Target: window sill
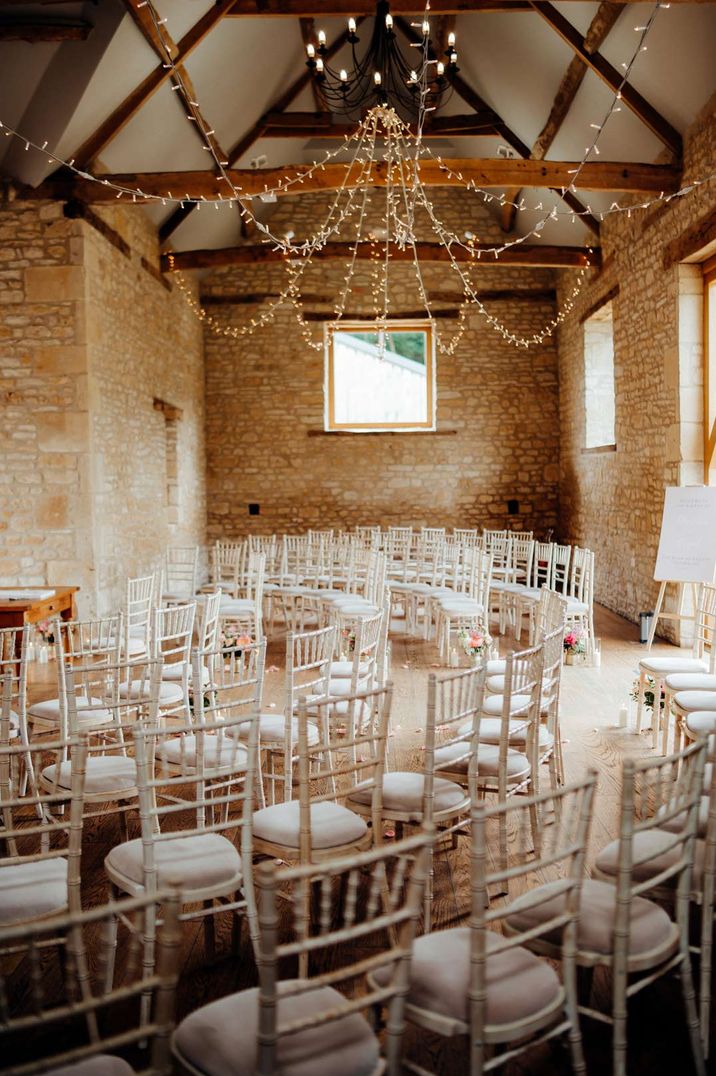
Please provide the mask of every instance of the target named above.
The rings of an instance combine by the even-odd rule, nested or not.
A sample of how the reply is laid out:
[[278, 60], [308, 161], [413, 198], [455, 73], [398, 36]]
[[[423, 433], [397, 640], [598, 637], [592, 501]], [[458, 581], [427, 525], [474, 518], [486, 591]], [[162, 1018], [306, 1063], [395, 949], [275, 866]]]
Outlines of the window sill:
[[588, 448], [586, 447], [581, 450], [582, 455], [613, 453], [617, 451], [617, 444], [610, 444], [608, 445], [597, 446]]
[[380, 430], [333, 430], [311, 429], [307, 431], [307, 437], [361, 436], [415, 436], [451, 436], [456, 435], [461, 431], [447, 428], [447, 429]]

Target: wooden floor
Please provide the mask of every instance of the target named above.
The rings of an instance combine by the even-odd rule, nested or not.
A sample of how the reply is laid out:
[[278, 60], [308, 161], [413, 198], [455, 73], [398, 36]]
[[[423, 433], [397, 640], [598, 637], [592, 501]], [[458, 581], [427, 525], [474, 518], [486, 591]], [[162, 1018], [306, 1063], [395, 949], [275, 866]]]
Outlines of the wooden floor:
[[[602, 667], [564, 667], [562, 699], [562, 725], [567, 778], [577, 778], [591, 765], [599, 771], [599, 789], [592, 829], [591, 860], [601, 847], [616, 836], [621, 762], [626, 755], [650, 755], [650, 735], [634, 733], [632, 712], [628, 729], [618, 728], [618, 709], [628, 698], [639, 657], [644, 653], [635, 626], [603, 609], [597, 609], [596, 630], [602, 641]], [[649, 989], [630, 1004], [630, 1073], [655, 1076], [691, 1073], [692, 1069], [677, 982], [667, 981]], [[424, 721], [427, 677], [430, 671], [442, 671], [434, 645], [396, 633], [392, 634], [392, 679], [394, 683], [393, 735], [389, 749], [391, 768], [418, 768]], [[178, 1019], [199, 1005], [256, 982], [254, 962], [246, 931], [242, 933], [240, 959], [231, 956], [228, 929], [217, 924], [218, 960], [211, 966], [206, 965], [201, 927], [185, 923], [178, 1005]], [[467, 840], [463, 840], [456, 851], [436, 856], [434, 929], [463, 924], [468, 910]], [[86, 907], [103, 902], [105, 891], [103, 858], [120, 838], [116, 819], [106, 819], [107, 824], [87, 827], [83, 851], [83, 900]], [[464, 1043], [447, 1043], [411, 1029], [407, 1037], [408, 1054], [437, 1073], [458, 1074], [466, 1071]], [[585, 1024], [583, 1030], [589, 1073], [609, 1072], [610, 1042], [608, 1027]], [[570, 1071], [565, 1055], [559, 1046], [535, 1051], [524, 1061], [514, 1064], [509, 1071], [545, 1075]], [[282, 683], [282, 641], [270, 644], [264, 702], [280, 706]], [[35, 667], [30, 692], [32, 701], [49, 696], [54, 665]], [[595, 993], [608, 1006], [608, 978], [597, 973]], [[21, 967], [15, 981], [19, 993], [23, 992]], [[654, 650], [674, 653], [665, 643]], [[504, 640], [503, 653], [511, 647]]]

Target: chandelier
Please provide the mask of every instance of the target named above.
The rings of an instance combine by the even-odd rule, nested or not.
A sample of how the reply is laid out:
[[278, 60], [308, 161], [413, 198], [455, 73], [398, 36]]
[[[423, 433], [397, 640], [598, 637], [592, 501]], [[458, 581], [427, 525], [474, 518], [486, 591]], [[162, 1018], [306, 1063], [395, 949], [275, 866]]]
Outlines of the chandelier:
[[458, 70], [455, 32], [449, 34], [444, 59], [429, 60], [430, 42], [430, 24], [426, 16], [419, 25], [422, 40], [409, 44], [418, 50], [418, 56], [409, 61], [399, 45], [388, 0], [378, 0], [370, 41], [363, 55], [359, 56], [356, 48], [360, 40], [356, 33], [356, 20], [349, 17], [347, 39], [352, 51], [352, 67], [350, 71], [345, 68], [336, 69], [327, 64], [326, 33], [321, 29], [318, 33], [318, 44], [309, 43], [306, 47], [307, 65], [313, 76], [318, 93], [330, 112], [358, 118], [367, 109], [375, 105], [387, 105], [411, 117], [416, 117], [421, 109], [434, 108], [441, 104]]

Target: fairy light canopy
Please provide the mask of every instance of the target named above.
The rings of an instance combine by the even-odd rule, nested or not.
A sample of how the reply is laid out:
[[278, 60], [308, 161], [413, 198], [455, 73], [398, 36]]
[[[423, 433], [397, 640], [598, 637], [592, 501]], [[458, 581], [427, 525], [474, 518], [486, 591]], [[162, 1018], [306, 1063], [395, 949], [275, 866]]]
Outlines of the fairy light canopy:
[[[590, 259], [602, 218], [687, 194], [693, 183], [711, 182], [711, 177], [691, 177], [635, 199], [617, 191], [585, 189], [590, 167], [605, 162], [656, 161], [666, 146], [678, 171], [681, 134], [714, 89], [710, 42], [716, 32], [716, 6], [670, 3], [609, 5], [563, 3], [559, 10], [443, 13], [420, 9], [409, 14], [363, 0], [348, 21], [330, 16], [330, 4], [321, 0], [324, 21], [282, 17], [282, 0], [270, 0], [277, 18], [250, 17], [253, 0], [111, 0], [102, 10], [77, 62], [66, 44], [28, 64], [19, 63], [16, 46], [0, 43], [0, 148], [0, 167], [8, 176], [34, 186], [52, 172], [82, 186], [83, 198], [104, 184], [101, 196], [146, 203], [169, 250], [250, 246], [268, 248], [286, 261], [287, 282], [280, 300], [293, 302], [303, 330], [301, 284], [307, 266], [341, 235], [344, 244], [348, 293], [356, 263], [370, 256], [376, 320], [390, 318], [388, 278], [393, 260], [410, 261], [426, 316], [432, 315], [421, 281], [417, 217], [421, 218], [465, 298], [456, 324], [437, 336], [442, 351], [453, 349], [470, 306], [511, 342], [526, 348], [550, 334], [571, 303], [527, 340], [484, 310], [470, 278], [472, 265], [494, 263], [527, 243], [560, 242]], [[554, 189], [481, 183], [463, 174], [460, 162], [492, 163], [512, 157], [565, 161]], [[342, 178], [330, 186], [329, 209], [305, 237], [271, 226], [276, 199], [317, 187], [333, 161]], [[436, 210], [431, 185], [437, 181], [451, 183], [491, 211], [504, 238], [481, 243], [474, 227], [455, 227]], [[579, 47], [597, 56], [608, 34], [609, 78], [587, 70], [571, 91], [575, 104], [555, 123], [555, 109]], [[271, 168], [263, 190], [247, 192], [241, 167]], [[278, 304], [270, 302], [246, 326], [250, 333], [270, 318]], [[216, 178], [216, 192], [202, 194], [202, 175]], [[233, 92], [215, 75], [229, 63]], [[333, 314], [339, 321], [347, 304], [338, 296]], [[265, 46], [270, 39], [272, 64], [265, 65]], [[148, 172], [154, 194], [142, 189]]]

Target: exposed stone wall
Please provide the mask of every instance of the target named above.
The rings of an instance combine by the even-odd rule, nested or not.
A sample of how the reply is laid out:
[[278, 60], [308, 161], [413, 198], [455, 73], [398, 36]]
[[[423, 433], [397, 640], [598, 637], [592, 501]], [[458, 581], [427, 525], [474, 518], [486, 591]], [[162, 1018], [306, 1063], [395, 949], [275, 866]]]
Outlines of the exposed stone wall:
[[[437, 353], [437, 433], [324, 435], [324, 354], [307, 346], [291, 306], [283, 306], [271, 324], [239, 340], [206, 331], [208, 537], [365, 523], [461, 526], [524, 526], [543, 533], [558, 522], [557, 358], [552, 342], [526, 352], [509, 345], [475, 311], [468, 314], [466, 331], [453, 356]], [[216, 270], [202, 282], [202, 295], [278, 294], [287, 283], [284, 266], [273, 264]], [[473, 195], [460, 200], [454, 192], [434, 191], [437, 213], [459, 231], [472, 230], [482, 241], [500, 240], [499, 227]], [[305, 307], [329, 315], [347, 269], [343, 262], [318, 262], [305, 273], [301, 291], [312, 297]], [[554, 316], [554, 302], [525, 299], [490, 302], [490, 311], [523, 335], [533, 334]], [[471, 272], [479, 289], [550, 289], [555, 282], [551, 270], [477, 268]], [[314, 228], [326, 205], [325, 195], [282, 199], [271, 219], [272, 230], [290, 227], [299, 238]], [[390, 273], [391, 312], [394, 316], [421, 308], [413, 266], [395, 262]], [[370, 262], [358, 265], [347, 310], [373, 316]], [[211, 305], [211, 312], [222, 328], [245, 326], [262, 311], [261, 305]], [[450, 264], [430, 263], [423, 268], [427, 292], [460, 292]], [[455, 319], [438, 319], [438, 328], [449, 340], [458, 326]], [[509, 517], [507, 499], [518, 499], [519, 512]], [[321, 340], [321, 322], [311, 324], [312, 339]], [[259, 502], [261, 515], [248, 516], [249, 502]], [[424, 224], [422, 238], [435, 240]]]
[[80, 608], [88, 609], [93, 586], [90, 475], [90, 436], [86, 339], [84, 246], [80, 223], [63, 218], [61, 205], [12, 203], [0, 205], [0, 390], [2, 398], [0, 493], [0, 585], [57, 583], [81, 586], [83, 599]]
[[[85, 228], [86, 255], [88, 346], [93, 392], [92, 410], [94, 539], [98, 589], [106, 608], [117, 607], [127, 575], [146, 571], [158, 563], [167, 544], [194, 544], [205, 541], [204, 373], [201, 327], [176, 288], [169, 291], [139, 263], [142, 256], [157, 264], [156, 233], [143, 213], [125, 210], [103, 211], [103, 218], [127, 240], [133, 253], [129, 259], [92, 228]], [[157, 410], [153, 401], [162, 401], [170, 410]]]
[[[713, 182], [661, 208], [608, 217], [602, 225], [603, 270], [585, 288], [559, 334], [561, 453], [561, 529], [563, 537], [596, 550], [596, 592], [599, 601], [634, 620], [640, 610], [652, 608], [658, 588], [653, 579], [665, 485], [702, 484], [702, 358], [699, 270], [681, 265], [664, 266], [664, 251], [669, 244], [713, 209], [716, 186]], [[613, 301], [616, 408], [616, 453], [585, 453], [583, 316], [617, 285], [619, 290]], [[713, 103], [685, 140], [685, 180], [709, 175], [716, 159], [716, 126]], [[564, 298], [572, 274], [564, 274], [559, 288]]]
[[[201, 330], [176, 289], [170, 292], [139, 263], [142, 256], [157, 264], [156, 235], [144, 214], [123, 210], [104, 211], [105, 218], [131, 245], [129, 258], [84, 222], [66, 220], [60, 204], [15, 204], [0, 206], [0, 387], [3, 402], [0, 543], [0, 584], [79, 584], [78, 609], [83, 616], [117, 607], [127, 574], [153, 567], [170, 539], [178, 543], [204, 541], [204, 467], [203, 362]], [[165, 414], [153, 408], [155, 397], [182, 410], [175, 424], [177, 475], [167, 474], [167, 450], [172, 451], [171, 432], [167, 439]]]

